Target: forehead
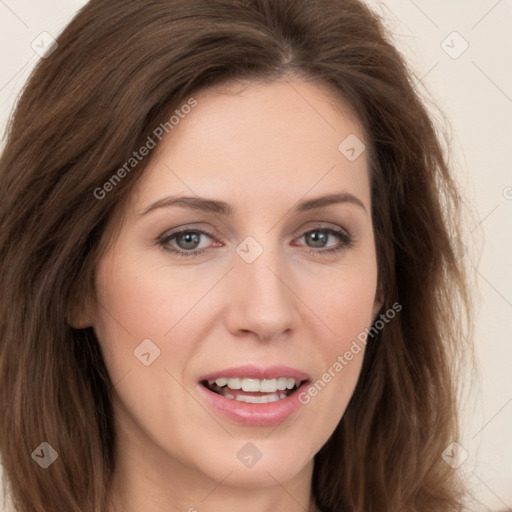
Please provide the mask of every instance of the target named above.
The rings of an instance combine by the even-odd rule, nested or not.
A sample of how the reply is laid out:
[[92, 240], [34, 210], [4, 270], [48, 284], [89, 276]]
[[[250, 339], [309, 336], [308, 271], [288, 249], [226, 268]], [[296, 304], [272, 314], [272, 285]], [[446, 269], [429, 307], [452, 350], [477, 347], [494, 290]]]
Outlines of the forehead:
[[[287, 195], [292, 201], [311, 193], [331, 192], [337, 189], [359, 195], [363, 201], [369, 201], [369, 186], [366, 151], [362, 150], [365, 138], [362, 126], [349, 106], [333, 94], [333, 90], [317, 84], [285, 79], [273, 82], [241, 82], [203, 90], [193, 96], [198, 105], [180, 118], [179, 122], [159, 144], [133, 198], [138, 207], [163, 195], [182, 193], [227, 198], [231, 197], [249, 203], [259, 197], [271, 198], [283, 202]], [[362, 153], [355, 159], [347, 158], [345, 140]]]

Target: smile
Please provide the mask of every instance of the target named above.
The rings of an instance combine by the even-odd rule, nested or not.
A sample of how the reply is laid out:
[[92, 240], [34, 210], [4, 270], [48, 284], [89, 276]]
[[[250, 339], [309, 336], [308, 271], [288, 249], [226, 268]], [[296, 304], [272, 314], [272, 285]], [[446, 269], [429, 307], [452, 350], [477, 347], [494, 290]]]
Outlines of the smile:
[[226, 369], [200, 377], [198, 381], [198, 389], [199, 395], [207, 407], [217, 414], [242, 425], [265, 426], [274, 425], [283, 421], [301, 408], [302, 404], [298, 398], [300, 389], [305, 389], [311, 382], [310, 376], [306, 373], [297, 369], [284, 366], [276, 366], [264, 368], [248, 365], [235, 368]]
[[234, 378], [221, 377], [214, 380], [210, 380], [204, 381], [201, 383], [211, 391], [231, 400], [254, 404], [261, 404], [279, 401], [285, 399], [296, 391], [304, 381], [293, 378], [282, 377], [270, 379]]

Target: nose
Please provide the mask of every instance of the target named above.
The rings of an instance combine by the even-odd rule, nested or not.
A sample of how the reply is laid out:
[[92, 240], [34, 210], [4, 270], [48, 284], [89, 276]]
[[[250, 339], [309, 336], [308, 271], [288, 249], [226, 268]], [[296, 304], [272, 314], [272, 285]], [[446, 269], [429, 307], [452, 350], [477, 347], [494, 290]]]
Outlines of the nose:
[[298, 308], [300, 302], [293, 292], [293, 278], [280, 257], [277, 251], [264, 250], [260, 257], [251, 263], [247, 263], [240, 257], [236, 256], [233, 270], [230, 274], [228, 309], [226, 317], [227, 328], [235, 336], [251, 336], [263, 341], [277, 341], [296, 329], [300, 318]]

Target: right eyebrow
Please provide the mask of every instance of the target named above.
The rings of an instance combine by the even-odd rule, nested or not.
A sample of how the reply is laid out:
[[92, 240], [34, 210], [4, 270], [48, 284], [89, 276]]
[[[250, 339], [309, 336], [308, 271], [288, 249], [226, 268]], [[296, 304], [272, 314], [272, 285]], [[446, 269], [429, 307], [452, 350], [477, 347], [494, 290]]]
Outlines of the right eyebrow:
[[235, 212], [234, 208], [226, 202], [222, 201], [196, 197], [183, 196], [179, 197], [174, 197], [170, 196], [159, 200], [153, 203], [141, 211], [138, 215], [138, 217], [143, 216], [156, 209], [173, 206], [178, 206], [226, 216], [232, 216]]

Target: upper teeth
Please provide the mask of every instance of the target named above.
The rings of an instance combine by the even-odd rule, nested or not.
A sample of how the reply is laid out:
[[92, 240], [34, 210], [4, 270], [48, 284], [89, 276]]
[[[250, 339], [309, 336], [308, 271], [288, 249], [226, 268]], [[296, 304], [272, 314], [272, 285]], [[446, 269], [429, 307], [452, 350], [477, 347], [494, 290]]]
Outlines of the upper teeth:
[[261, 392], [272, 393], [279, 390], [292, 389], [301, 382], [293, 378], [283, 378], [271, 379], [263, 379], [263, 380], [248, 378], [220, 378], [208, 381], [209, 385], [215, 384], [220, 387], [226, 386], [231, 389], [236, 390], [241, 389], [246, 392]]

